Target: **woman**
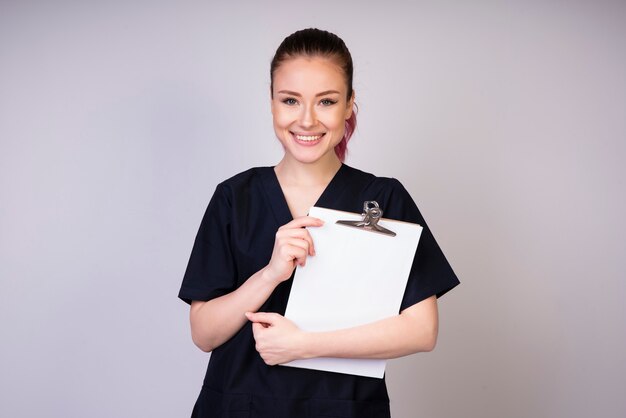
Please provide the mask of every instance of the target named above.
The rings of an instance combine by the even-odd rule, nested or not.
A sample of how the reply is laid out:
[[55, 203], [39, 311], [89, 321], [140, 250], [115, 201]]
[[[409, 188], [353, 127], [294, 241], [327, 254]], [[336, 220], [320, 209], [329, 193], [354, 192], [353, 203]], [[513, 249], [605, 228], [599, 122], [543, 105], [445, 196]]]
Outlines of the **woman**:
[[[202, 389], [193, 411], [193, 417], [390, 417], [385, 380], [276, 365], [296, 359], [319, 357], [374, 358], [388, 359], [434, 349], [438, 327], [436, 298], [457, 285], [458, 281], [410, 196], [397, 180], [374, 176], [343, 164], [347, 143], [355, 126], [352, 58], [343, 41], [334, 34], [316, 29], [306, 29], [292, 34], [279, 46], [271, 65], [271, 103], [275, 133], [284, 148], [284, 156], [276, 166], [254, 168], [239, 174], [218, 185], [202, 221], [179, 294], [180, 298], [191, 304], [190, 321], [193, 341], [201, 349], [212, 354]], [[359, 213], [365, 200], [376, 200], [385, 211], [385, 217], [419, 223], [424, 227], [401, 307], [399, 315], [359, 327], [323, 333], [305, 333], [283, 316], [286, 306], [296, 265], [305, 265], [307, 257], [315, 257], [315, 244], [306, 228], [322, 227], [321, 220], [306, 215], [311, 205]]]

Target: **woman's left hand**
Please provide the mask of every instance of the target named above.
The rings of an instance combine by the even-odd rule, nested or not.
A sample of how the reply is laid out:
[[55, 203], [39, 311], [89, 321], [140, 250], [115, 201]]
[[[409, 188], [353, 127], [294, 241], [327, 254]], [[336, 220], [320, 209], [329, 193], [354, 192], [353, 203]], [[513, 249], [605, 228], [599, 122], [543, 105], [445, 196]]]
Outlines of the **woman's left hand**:
[[283, 364], [302, 357], [301, 349], [303, 342], [304, 333], [291, 321], [279, 314], [262, 312], [255, 313], [247, 312], [246, 316], [252, 323], [253, 334], [256, 342], [256, 349], [266, 364], [270, 365]]

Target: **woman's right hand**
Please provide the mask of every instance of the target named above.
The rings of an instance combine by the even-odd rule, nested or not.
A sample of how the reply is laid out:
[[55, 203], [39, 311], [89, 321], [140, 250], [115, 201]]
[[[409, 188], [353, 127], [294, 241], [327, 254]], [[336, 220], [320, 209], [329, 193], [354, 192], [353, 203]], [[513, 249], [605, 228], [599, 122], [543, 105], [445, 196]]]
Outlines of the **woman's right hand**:
[[306, 257], [315, 255], [314, 244], [309, 231], [303, 227], [318, 227], [322, 226], [324, 222], [320, 219], [308, 216], [303, 216], [295, 219], [279, 228], [275, 236], [275, 241], [271, 259], [265, 270], [266, 275], [269, 279], [278, 283], [285, 281], [290, 277], [296, 265], [304, 266], [306, 262]]

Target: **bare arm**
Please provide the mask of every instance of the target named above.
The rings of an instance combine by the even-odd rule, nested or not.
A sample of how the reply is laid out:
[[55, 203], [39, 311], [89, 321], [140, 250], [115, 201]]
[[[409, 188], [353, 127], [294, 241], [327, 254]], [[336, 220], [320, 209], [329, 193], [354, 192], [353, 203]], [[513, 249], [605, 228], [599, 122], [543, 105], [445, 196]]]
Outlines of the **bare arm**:
[[233, 292], [208, 301], [192, 301], [190, 312], [191, 333], [194, 343], [202, 350], [207, 352], [211, 351], [228, 340], [239, 331], [246, 321], [245, 312], [258, 310], [269, 297], [278, 284], [288, 279], [297, 264], [305, 265], [307, 255], [315, 255], [312, 239], [308, 231], [302, 227], [320, 226], [324, 223], [316, 218], [306, 216], [297, 218], [277, 230], [272, 256], [268, 265], [254, 274]]
[[435, 347], [438, 331], [438, 313], [436, 297], [432, 296], [406, 309], [399, 315], [361, 326], [329, 332], [308, 333], [300, 330], [290, 321], [277, 314], [267, 313], [247, 314], [248, 318], [254, 322], [253, 328], [258, 351], [267, 364], [281, 364], [297, 359], [303, 359], [315, 357], [363, 358], [384, 359], [396, 358], [418, 352], [431, 351]]
[[278, 283], [269, 278], [264, 268], [253, 275], [235, 291], [209, 301], [192, 301], [190, 312], [191, 333], [193, 342], [203, 351], [209, 352], [222, 344], [232, 337], [247, 322], [243, 312], [250, 310], [258, 310], [269, 297]]

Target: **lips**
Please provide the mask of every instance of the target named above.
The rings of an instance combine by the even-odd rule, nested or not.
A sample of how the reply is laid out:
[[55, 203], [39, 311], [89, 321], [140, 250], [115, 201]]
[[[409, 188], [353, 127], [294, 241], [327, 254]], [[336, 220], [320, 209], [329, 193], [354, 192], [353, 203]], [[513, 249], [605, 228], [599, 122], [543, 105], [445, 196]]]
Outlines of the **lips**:
[[291, 133], [294, 138], [299, 144], [306, 145], [313, 145], [319, 142], [321, 138], [325, 135], [325, 133], [317, 134], [297, 134], [293, 132], [291, 132]]

